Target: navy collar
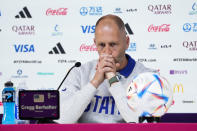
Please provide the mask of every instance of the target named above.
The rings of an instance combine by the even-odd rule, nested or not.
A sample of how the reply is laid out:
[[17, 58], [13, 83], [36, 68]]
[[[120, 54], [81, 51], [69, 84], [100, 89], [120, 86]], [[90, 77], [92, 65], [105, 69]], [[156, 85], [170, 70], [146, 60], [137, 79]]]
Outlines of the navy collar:
[[125, 54], [128, 61], [127, 65], [122, 69], [118, 71], [119, 73], [127, 78], [132, 72], [134, 68], [136, 63], [134, 59], [133, 59], [127, 54]]

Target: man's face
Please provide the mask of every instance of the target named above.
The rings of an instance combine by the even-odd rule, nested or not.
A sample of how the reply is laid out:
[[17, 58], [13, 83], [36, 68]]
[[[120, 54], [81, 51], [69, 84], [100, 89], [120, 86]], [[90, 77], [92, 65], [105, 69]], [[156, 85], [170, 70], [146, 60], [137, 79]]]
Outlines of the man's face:
[[[125, 50], [128, 48], [129, 44], [129, 38], [124, 31], [120, 31], [119, 27], [112, 21], [110, 20], [105, 20], [100, 23], [99, 24], [96, 28], [95, 34], [95, 38], [94, 41], [97, 47], [99, 55], [104, 54], [112, 55], [116, 63], [120, 63], [120, 66], [125, 56]], [[107, 23], [109, 24], [106, 24]]]

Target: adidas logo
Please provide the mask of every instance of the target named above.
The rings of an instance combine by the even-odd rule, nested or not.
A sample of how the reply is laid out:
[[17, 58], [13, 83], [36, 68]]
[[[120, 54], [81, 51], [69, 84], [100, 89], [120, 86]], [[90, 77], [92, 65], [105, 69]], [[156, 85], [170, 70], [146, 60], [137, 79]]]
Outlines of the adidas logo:
[[61, 54], [59, 53], [64, 54], [66, 54], [63, 48], [59, 42], [57, 45], [58, 46], [53, 47], [53, 48], [50, 52], [49, 50], [49, 54]]
[[134, 34], [130, 27], [128, 23], [127, 24], [126, 22], [125, 27], [127, 31], [128, 34], [129, 32], [129, 35], [133, 35]]
[[28, 7], [24, 7], [23, 10], [20, 11], [18, 16], [17, 14], [15, 17], [16, 18], [32, 18], [31, 14], [30, 13], [27, 8]]

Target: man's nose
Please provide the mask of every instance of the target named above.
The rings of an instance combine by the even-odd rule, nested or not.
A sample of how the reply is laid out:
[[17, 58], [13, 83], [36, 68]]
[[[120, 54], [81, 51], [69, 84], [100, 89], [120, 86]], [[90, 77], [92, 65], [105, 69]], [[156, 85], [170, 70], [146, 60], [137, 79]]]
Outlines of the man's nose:
[[107, 54], [111, 55], [112, 53], [110, 46], [107, 45], [105, 48], [104, 53]]

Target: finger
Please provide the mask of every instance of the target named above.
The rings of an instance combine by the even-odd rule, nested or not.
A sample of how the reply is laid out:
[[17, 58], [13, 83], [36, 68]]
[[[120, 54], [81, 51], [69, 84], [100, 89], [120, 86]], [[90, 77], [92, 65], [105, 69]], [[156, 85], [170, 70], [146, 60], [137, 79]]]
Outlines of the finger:
[[101, 54], [99, 57], [99, 60], [101, 60], [105, 58], [113, 58], [112, 55], [105, 54]]
[[117, 63], [115, 64], [117, 69], [118, 68], [120, 67], [120, 63]]
[[114, 72], [113, 68], [107, 67], [105, 67], [101, 70], [105, 73], [110, 72]]
[[115, 62], [113, 58], [104, 58], [103, 61], [112, 63], [115, 67]]
[[115, 64], [111, 62], [105, 61], [101, 64], [100, 68], [101, 66], [101, 68], [108, 67], [109, 67], [115, 70], [116, 68]]
[[105, 56], [109, 57], [112, 57], [112, 55], [102, 53], [100, 56], [101, 57], [107, 57]]
[[115, 66], [115, 61], [111, 58], [105, 58], [103, 59], [98, 62], [98, 66], [100, 66], [104, 67], [104, 66], [109, 64], [110, 62], [111, 64], [111, 65]]
[[100, 70], [106, 67], [111, 67], [109, 68], [115, 69], [115, 67], [116, 69], [115, 64], [112, 63], [107, 61], [101, 61], [103, 62], [99, 62], [97, 68], [99, 70]]

